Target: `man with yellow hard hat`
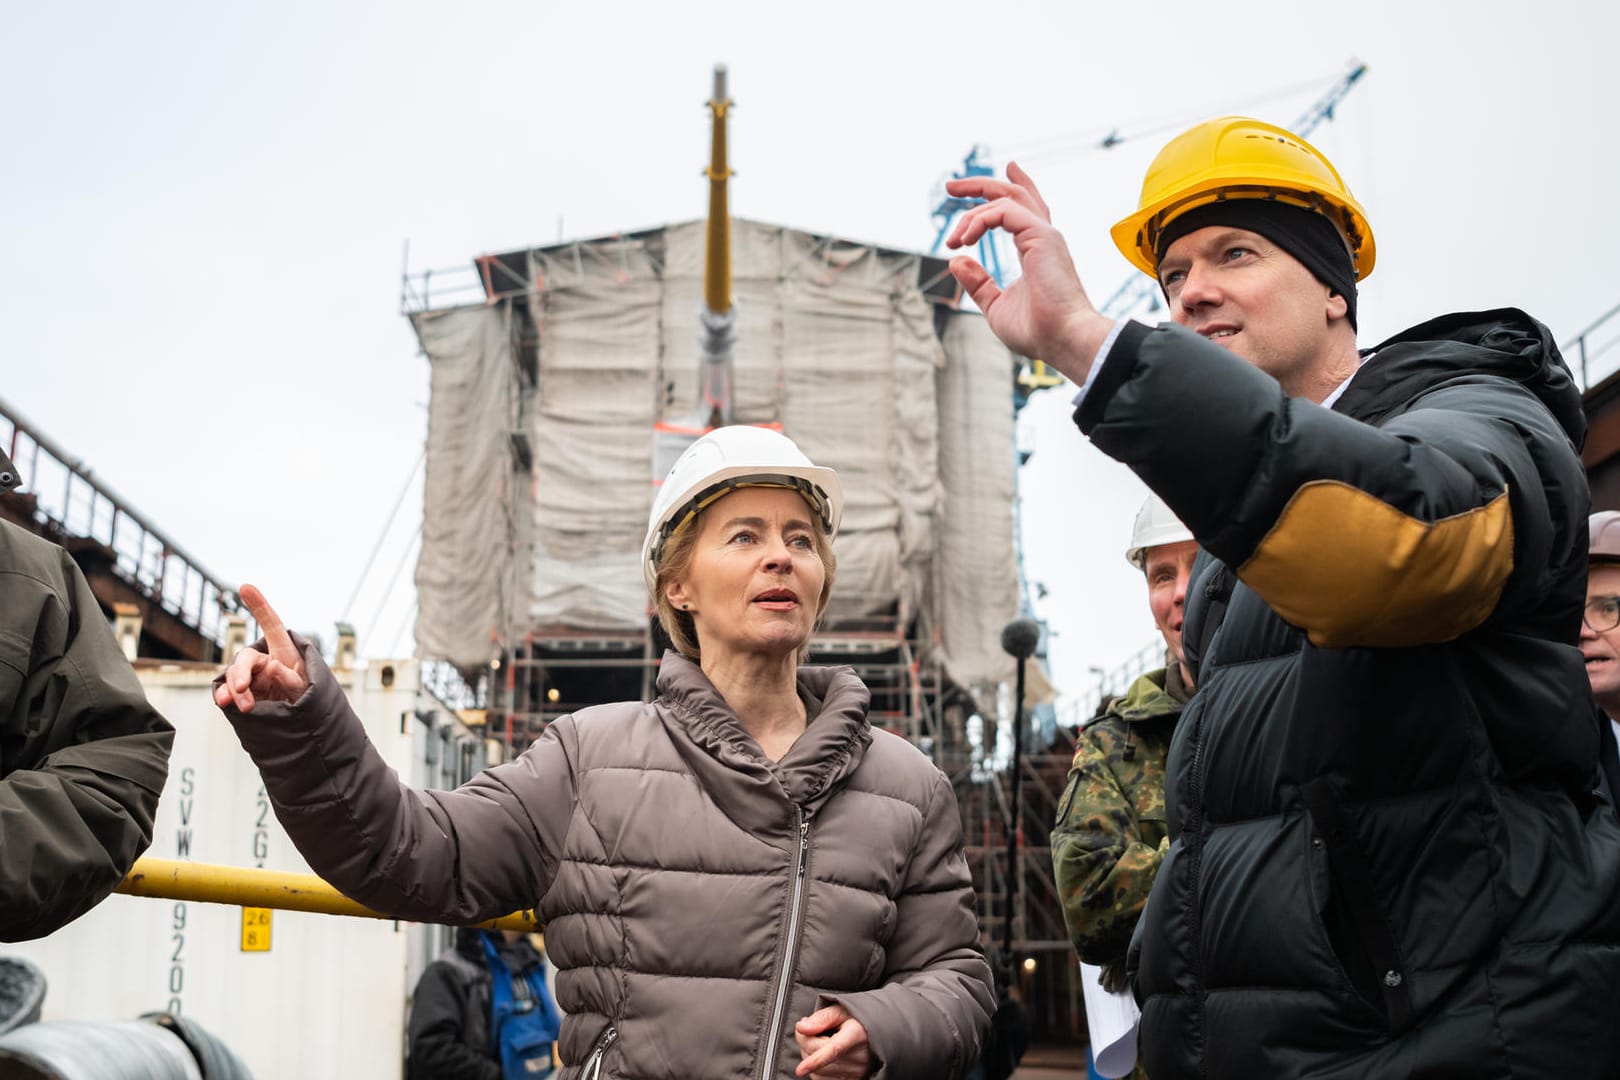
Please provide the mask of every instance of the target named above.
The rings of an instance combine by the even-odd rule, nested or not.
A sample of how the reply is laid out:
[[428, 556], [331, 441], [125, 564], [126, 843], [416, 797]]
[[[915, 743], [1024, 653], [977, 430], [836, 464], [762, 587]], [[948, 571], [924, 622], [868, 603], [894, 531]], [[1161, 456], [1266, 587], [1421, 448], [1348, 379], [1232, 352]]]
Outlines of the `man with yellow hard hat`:
[[1617, 1077], [1620, 1068], [1620, 821], [1590, 791], [1600, 737], [1576, 640], [1585, 598], [1588, 492], [1577, 452], [1586, 431], [1578, 393], [1545, 327], [1515, 309], [1441, 316], [1361, 352], [1355, 344], [1356, 282], [1372, 270], [1376, 250], [1366, 216], [1333, 166], [1303, 138], [1259, 121], [1230, 117], [1199, 124], [1168, 143], [1148, 171], [1140, 207], [1112, 230], [1120, 250], [1163, 287], [1173, 322], [1156, 327], [1108, 319], [1093, 308], [1036, 186], [1014, 165], [1007, 177], [952, 181], [951, 194], [988, 200], [965, 214], [950, 239], [959, 248], [1000, 227], [1015, 238], [1024, 275], [1003, 291], [973, 259], [958, 256], [951, 268], [1005, 344], [1054, 367], [1081, 387], [1075, 421], [1099, 448], [1130, 466], [1190, 529], [1202, 547], [1187, 596], [1182, 648], [1198, 689], [1177, 726], [1167, 766], [1168, 850], [1137, 928], [1131, 966], [1142, 1011], [1140, 1053], [1152, 1077]]

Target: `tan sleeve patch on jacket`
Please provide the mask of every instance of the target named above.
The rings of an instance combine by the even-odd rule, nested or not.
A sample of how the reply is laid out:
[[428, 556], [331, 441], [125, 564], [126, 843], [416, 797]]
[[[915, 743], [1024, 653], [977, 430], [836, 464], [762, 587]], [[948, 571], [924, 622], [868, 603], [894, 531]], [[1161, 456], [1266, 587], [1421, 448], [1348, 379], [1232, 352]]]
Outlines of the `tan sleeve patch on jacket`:
[[1483, 623], [1498, 603], [1513, 567], [1513, 523], [1506, 491], [1482, 507], [1430, 523], [1408, 516], [1360, 489], [1338, 481], [1312, 481], [1297, 492], [1237, 575], [1284, 619], [1304, 630], [1313, 645], [1326, 648], [1411, 646], [1451, 640]]

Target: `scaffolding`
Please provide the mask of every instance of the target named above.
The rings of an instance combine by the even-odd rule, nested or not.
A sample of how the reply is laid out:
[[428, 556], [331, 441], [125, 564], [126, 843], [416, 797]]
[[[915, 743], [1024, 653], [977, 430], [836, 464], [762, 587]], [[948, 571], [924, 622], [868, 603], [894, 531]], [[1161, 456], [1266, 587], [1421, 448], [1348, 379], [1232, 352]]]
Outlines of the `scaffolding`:
[[[1013, 921], [1010, 962], [1023, 961], [1014, 975], [1022, 980], [1038, 1028], [1058, 1032], [1084, 1032], [1084, 1011], [1076, 963], [1052, 869], [1050, 836], [1075, 749], [1072, 733], [1060, 729], [1055, 740], [1019, 757], [1020, 832], [1009, 870], [1006, 830], [1011, 819], [1012, 771], [986, 772], [977, 781], [965, 772], [956, 774], [956, 789], [964, 820], [966, 857], [975, 883], [981, 932], [987, 944], [999, 952], [1009, 912]], [[1014, 874], [1019, 888], [1010, 890]]]
[[[492, 671], [494, 678], [481, 684], [482, 699], [468, 702], [488, 710], [491, 737], [500, 739], [519, 751], [539, 736], [550, 722], [596, 703], [652, 699], [661, 656], [669, 645], [660, 628], [651, 621], [643, 632], [584, 631], [562, 625], [531, 628]], [[942, 745], [939, 698], [944, 676], [920, 644], [891, 618], [887, 628], [841, 628], [812, 637], [810, 664], [851, 667], [871, 691], [870, 721], [928, 750]]]
[[[1073, 749], [1056, 735], [1051, 708], [1025, 710], [1030, 752], [1019, 759], [1023, 838], [1010, 872], [1006, 852], [1010, 761], [991, 763], [969, 735], [977, 716], [1009, 734], [1014, 662], [999, 645], [1002, 627], [1019, 614], [1014, 400], [1024, 363], [993, 338], [978, 313], [965, 311], [944, 259], [737, 220], [733, 261], [738, 343], [733, 359], [736, 422], [777, 424], [818, 462], [838, 469], [850, 496], [838, 540], [839, 574], [831, 605], [811, 641], [811, 663], [850, 665], [871, 690], [870, 722], [906, 738], [931, 756], [957, 786], [985, 947], [999, 953], [1009, 913], [1008, 883], [1021, 882], [1011, 924], [1014, 959], [1034, 958], [1049, 1030], [1078, 1031], [1079, 988], [1052, 883], [1047, 838]], [[460, 273], [405, 273], [400, 297], [434, 369], [422, 557], [418, 564], [418, 650], [441, 697], [463, 696], [494, 737], [520, 752], [557, 718], [597, 703], [651, 698], [666, 642], [642, 595], [640, 545], [652, 492], [655, 425], [678, 423], [698, 410], [703, 221], [479, 257]], [[1031, 706], [1052, 694], [1038, 660], [1029, 664]]]
[[[649, 697], [665, 642], [641, 595], [639, 548], [652, 488], [655, 425], [686, 414], [696, 397], [701, 221], [633, 234], [477, 257], [468, 272], [406, 274], [400, 296], [434, 368], [422, 551], [417, 570], [419, 654], [451, 663], [463, 683], [439, 691], [485, 710], [491, 733], [521, 750], [554, 718], [595, 702]], [[862, 481], [840, 531], [840, 584], [811, 648], [814, 662], [851, 664], [873, 688], [873, 721], [930, 748], [943, 740], [939, 695], [945, 685], [1005, 682], [1012, 664], [994, 645], [1001, 623], [1016, 613], [1010, 384], [1017, 365], [976, 317], [957, 311], [957, 289], [942, 260], [739, 220], [736, 283], [741, 341], [735, 376], [739, 421], [780, 424], [812, 454]], [[892, 416], [860, 384], [863, 377], [904, 390]]]

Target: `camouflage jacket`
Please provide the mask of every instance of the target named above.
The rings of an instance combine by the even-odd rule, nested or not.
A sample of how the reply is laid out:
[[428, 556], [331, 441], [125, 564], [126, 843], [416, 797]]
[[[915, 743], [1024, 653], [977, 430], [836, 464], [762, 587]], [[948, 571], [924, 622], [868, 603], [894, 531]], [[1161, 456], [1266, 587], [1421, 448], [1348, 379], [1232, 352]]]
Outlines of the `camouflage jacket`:
[[1081, 960], [1103, 967], [1102, 984], [1112, 990], [1125, 990], [1124, 961], [1131, 937], [1165, 853], [1168, 838], [1165, 805], [1165, 766], [1174, 727], [1190, 691], [1183, 686], [1178, 667], [1145, 673], [1080, 731], [1078, 745], [1051, 837], [1054, 870], [1069, 933]]

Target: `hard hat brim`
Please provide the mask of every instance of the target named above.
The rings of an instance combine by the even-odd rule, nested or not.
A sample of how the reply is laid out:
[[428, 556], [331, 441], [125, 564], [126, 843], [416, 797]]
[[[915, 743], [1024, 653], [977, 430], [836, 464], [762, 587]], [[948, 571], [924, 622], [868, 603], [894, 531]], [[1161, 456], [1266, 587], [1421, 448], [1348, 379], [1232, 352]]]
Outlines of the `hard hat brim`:
[[1376, 257], [1376, 245], [1364, 212], [1354, 199], [1342, 199], [1314, 191], [1299, 191], [1281, 185], [1273, 178], [1222, 176], [1178, 191], [1134, 212], [1111, 227], [1110, 234], [1117, 248], [1130, 263], [1151, 277], [1157, 278], [1157, 239], [1166, 225], [1188, 211], [1223, 199], [1273, 199], [1320, 212], [1326, 207], [1332, 212], [1326, 213], [1349, 244], [1358, 282], [1372, 272]]
[[669, 509], [649, 531], [644, 541], [642, 557], [645, 584], [650, 597], [656, 585], [657, 563], [669, 539], [690, 523], [709, 505], [733, 491], [750, 486], [775, 487], [796, 491], [817, 516], [829, 541], [835, 536], [841, 523], [843, 496], [840, 481], [835, 471], [826, 467], [789, 465], [768, 467], [738, 466], [720, 469], [688, 487], [669, 503]]

